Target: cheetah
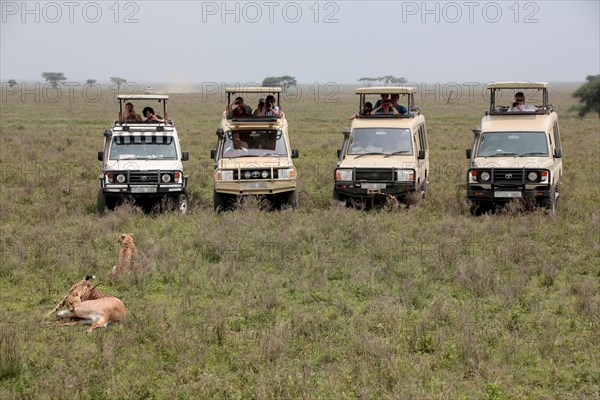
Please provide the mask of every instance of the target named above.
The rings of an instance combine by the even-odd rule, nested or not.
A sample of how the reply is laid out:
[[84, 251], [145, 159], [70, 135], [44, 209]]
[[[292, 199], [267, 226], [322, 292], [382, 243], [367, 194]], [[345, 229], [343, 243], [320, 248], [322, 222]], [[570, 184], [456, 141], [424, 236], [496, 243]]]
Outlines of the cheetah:
[[83, 301], [93, 300], [102, 298], [110, 296], [96, 289], [97, 285], [92, 287], [91, 281], [96, 277], [93, 275], [86, 275], [82, 280], [73, 285], [60, 303], [51, 311], [47, 315], [48, 318], [65, 306], [68, 306], [68, 301], [71, 296], [75, 296]]
[[135, 268], [137, 261], [137, 249], [134, 243], [132, 234], [121, 233], [118, 240], [120, 247], [117, 263], [110, 272], [108, 277], [109, 283], [112, 285], [116, 277], [125, 273], [130, 272]]

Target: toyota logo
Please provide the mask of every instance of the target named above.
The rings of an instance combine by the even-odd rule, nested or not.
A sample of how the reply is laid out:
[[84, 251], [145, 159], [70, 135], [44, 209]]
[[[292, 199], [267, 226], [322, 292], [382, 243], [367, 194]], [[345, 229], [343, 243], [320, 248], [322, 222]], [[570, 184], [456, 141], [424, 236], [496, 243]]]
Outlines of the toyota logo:
[[509, 173], [507, 174], [505, 174], [505, 178], [508, 179], [512, 179], [513, 175]]
[[252, 177], [254, 178], [258, 178], [260, 176], [260, 172], [258, 171], [253, 171], [252, 173]]
[[149, 178], [146, 176], [142, 176], [141, 175], [140, 180], [144, 182], [148, 180]]

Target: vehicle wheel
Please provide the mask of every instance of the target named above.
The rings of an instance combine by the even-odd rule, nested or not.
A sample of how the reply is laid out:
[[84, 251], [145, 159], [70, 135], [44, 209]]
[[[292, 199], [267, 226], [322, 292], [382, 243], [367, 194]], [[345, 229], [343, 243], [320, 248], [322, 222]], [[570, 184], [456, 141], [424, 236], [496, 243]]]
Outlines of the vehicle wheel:
[[340, 201], [345, 202], [346, 200], [343, 195], [338, 192], [334, 190], [333, 193], [333, 199], [336, 201]]
[[550, 190], [549, 197], [542, 200], [541, 204], [543, 208], [545, 208], [548, 215], [553, 216], [555, 213], [556, 198], [555, 200], [556, 187], [555, 189], [554, 187]]
[[422, 183], [421, 188], [421, 198], [424, 199], [426, 197], [428, 185], [427, 181], [426, 181]]
[[102, 214], [108, 210], [113, 210], [116, 206], [117, 202], [116, 198], [110, 196], [106, 196], [103, 192], [102, 189], [100, 189], [97, 196], [97, 210], [99, 214]]
[[470, 213], [474, 216], [478, 216], [482, 214], [485, 210], [485, 209], [481, 203], [475, 201], [471, 201], [470, 209]]
[[175, 211], [177, 211], [181, 214], [186, 214], [188, 209], [188, 195], [187, 190], [184, 189], [184, 191], [178, 195], [176, 195], [174, 199], [174, 203]]
[[222, 212], [227, 210], [227, 201], [225, 197], [226, 196], [215, 191], [213, 191], [213, 199], [214, 211], [218, 212]]
[[293, 191], [285, 194], [284, 200], [282, 204], [282, 205], [286, 205], [291, 207], [295, 209], [298, 207], [298, 190], [296, 189]]

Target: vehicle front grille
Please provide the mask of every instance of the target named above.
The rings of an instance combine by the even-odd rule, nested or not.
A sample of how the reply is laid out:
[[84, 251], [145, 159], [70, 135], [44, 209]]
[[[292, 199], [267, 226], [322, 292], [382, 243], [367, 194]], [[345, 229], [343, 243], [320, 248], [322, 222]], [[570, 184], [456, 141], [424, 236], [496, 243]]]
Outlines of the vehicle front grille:
[[129, 184], [157, 184], [159, 181], [158, 173], [145, 171], [141, 172], [135, 171], [129, 171]]
[[522, 183], [524, 178], [523, 173], [524, 173], [522, 169], [493, 169], [493, 179], [494, 183], [499, 184], [518, 184]]
[[356, 181], [394, 181], [394, 176], [393, 169], [356, 169]]
[[[271, 169], [254, 169], [252, 170], [241, 170], [240, 172], [241, 176], [239, 178], [237, 169], [234, 172], [234, 180], [240, 179], [243, 180], [272, 179], [278, 179], [278, 172], [275, 168], [273, 171], [273, 177], [271, 177]], [[263, 177], [263, 173], [267, 173], [264, 175]]]

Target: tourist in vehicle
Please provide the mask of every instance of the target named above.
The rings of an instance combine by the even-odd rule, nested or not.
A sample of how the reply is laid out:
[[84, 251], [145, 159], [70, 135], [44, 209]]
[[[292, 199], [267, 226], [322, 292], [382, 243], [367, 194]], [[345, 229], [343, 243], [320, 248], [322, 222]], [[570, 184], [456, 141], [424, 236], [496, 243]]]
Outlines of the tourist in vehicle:
[[360, 116], [360, 115], [364, 116], [366, 115], [370, 115], [371, 112], [373, 108], [372, 107], [372, 103], [370, 102], [366, 102], [364, 105], [363, 109], [360, 114], [358, 113], [356, 113], [349, 117], [350, 120], [352, 120]]
[[253, 115], [256, 116], [266, 116], [266, 106], [265, 99], [261, 98], [259, 100], [257, 108], [254, 110]]
[[390, 100], [391, 98], [391, 105], [398, 110], [399, 114], [404, 115], [408, 115], [408, 108], [402, 105], [398, 104], [398, 102], [400, 95], [398, 94], [392, 94]]
[[512, 105], [508, 110], [508, 112], [533, 112], [537, 111], [537, 109], [534, 105], [525, 104], [525, 96], [523, 92], [517, 92], [515, 95], [515, 101]]
[[232, 140], [229, 144], [229, 146], [225, 148], [224, 152], [226, 152], [234, 150], [242, 150], [247, 151], [248, 147], [249, 147], [247, 143], [248, 142], [242, 141], [241, 136], [239, 132], [233, 132], [232, 135]]
[[276, 106], [275, 101], [275, 97], [272, 95], [268, 95], [265, 102], [266, 104], [266, 115], [269, 116], [274, 116], [278, 118], [282, 116], [282, 112], [278, 106]]
[[379, 107], [377, 107], [371, 111], [371, 115], [399, 115], [399, 114], [398, 110], [394, 107], [393, 108], [392, 103], [390, 99], [388, 99], [383, 101]]
[[244, 117], [251, 116], [252, 114], [252, 109], [251, 107], [244, 104], [244, 101], [242, 97], [237, 97], [234, 102], [234, 103], [230, 105], [231, 112], [232, 116], [237, 117]]
[[389, 94], [382, 93], [381, 95], [380, 93], [381, 99], [378, 100], [375, 105], [374, 108], [378, 108], [381, 104], [381, 103], [389, 98]]
[[147, 119], [143, 122], [150, 123], [161, 123], [165, 121], [161, 117], [156, 115], [152, 107], [145, 107], [143, 110], [143, 116]]
[[134, 107], [134, 106], [131, 102], [127, 102], [125, 106], [125, 111], [123, 117], [124, 122], [143, 122], [142, 116], [135, 112]]

